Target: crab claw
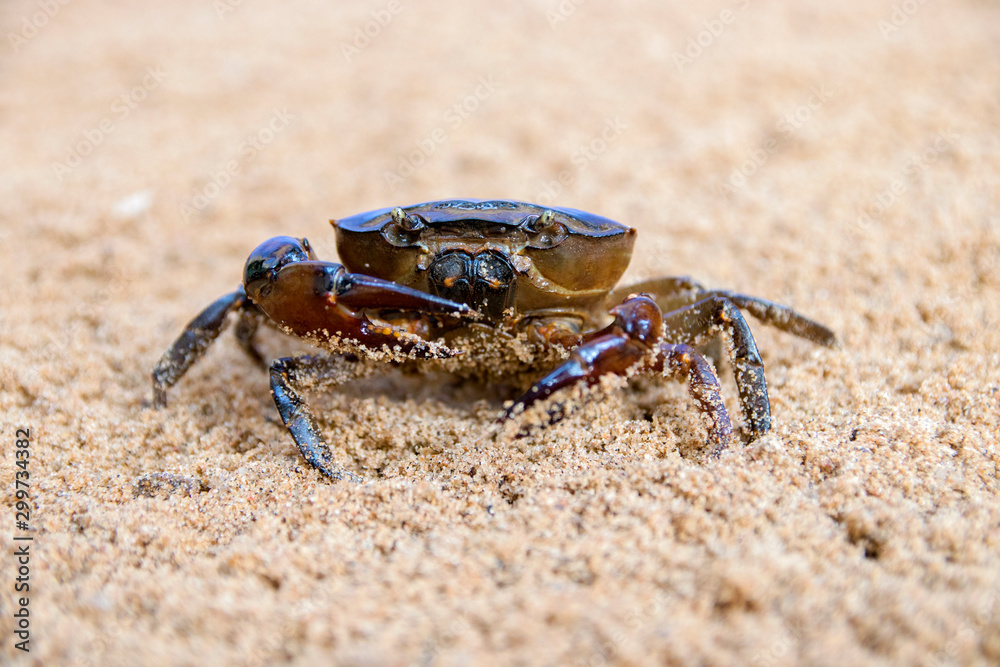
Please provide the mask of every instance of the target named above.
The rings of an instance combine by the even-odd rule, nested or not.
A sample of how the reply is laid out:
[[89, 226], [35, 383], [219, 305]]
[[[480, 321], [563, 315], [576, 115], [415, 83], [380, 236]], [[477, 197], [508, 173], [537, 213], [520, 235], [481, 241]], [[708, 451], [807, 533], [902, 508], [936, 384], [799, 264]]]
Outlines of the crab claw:
[[[729, 443], [733, 428], [720, 393], [718, 380], [708, 362], [689, 345], [662, 343], [663, 316], [655, 301], [647, 294], [632, 295], [610, 311], [616, 320], [606, 328], [584, 337], [584, 343], [573, 349], [565, 362], [535, 384], [509, 407], [499, 419], [500, 423], [514, 419], [534, 404], [551, 401], [554, 393], [565, 388], [595, 386], [607, 373], [627, 378], [634, 372], [649, 372], [688, 380], [688, 392], [708, 418], [708, 440], [712, 447], [710, 456], [717, 456]], [[566, 402], [556, 400], [545, 407], [546, 414], [533, 425], [544, 426], [561, 420], [569, 406]], [[527, 434], [527, 429], [523, 426], [517, 435]]]
[[[340, 272], [335, 275], [336, 287], [336, 299], [339, 304], [356, 311], [367, 309], [387, 309], [420, 312], [429, 314], [452, 315], [470, 318], [476, 317], [476, 311], [464, 304], [459, 303], [389, 281], [361, 274], [353, 274], [340, 267]], [[337, 268], [341, 265], [332, 264]]]
[[408, 331], [371, 321], [365, 312], [371, 310], [408, 311], [421, 314], [475, 318], [477, 313], [468, 306], [422, 292], [390, 281], [348, 272], [341, 264], [315, 260], [306, 240], [289, 237], [276, 237], [260, 245], [250, 256], [245, 266], [244, 283], [248, 297], [286, 332], [333, 347], [340, 347], [341, 341], [363, 349], [394, 352], [403, 357], [451, 357], [461, 353], [440, 343], [427, 341]]
[[[505, 411], [498, 421], [503, 422], [514, 418], [537, 402], [546, 400], [558, 390], [577, 385], [594, 386], [599, 382], [601, 376], [611, 373], [625, 377], [629, 369], [641, 362], [647, 351], [646, 347], [621, 334], [605, 334], [571, 351], [569, 359], [535, 384], [511, 405]], [[563, 417], [564, 406], [558, 404], [549, 408], [546, 425], [559, 421]]]

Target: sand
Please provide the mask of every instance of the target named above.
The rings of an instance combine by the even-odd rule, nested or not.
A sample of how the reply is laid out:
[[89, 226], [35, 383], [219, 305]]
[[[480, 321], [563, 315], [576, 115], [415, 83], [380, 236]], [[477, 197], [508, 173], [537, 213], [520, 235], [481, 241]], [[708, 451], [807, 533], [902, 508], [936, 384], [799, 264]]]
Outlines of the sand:
[[[1000, 663], [1000, 12], [996, 2], [605, 3], [541, 0], [515, 3], [378, 1], [333, 8], [322, 2], [17, 2], [0, 7], [6, 52], [0, 61], [0, 257], [5, 287], [0, 304], [2, 563], [0, 567], [0, 663], [46, 665], [343, 664], [983, 665]], [[637, 227], [640, 237], [626, 281], [673, 273], [786, 303], [835, 329], [842, 346], [832, 351], [753, 323], [770, 384], [774, 430], [754, 443], [737, 442], [717, 461], [705, 456], [705, 426], [682, 385], [643, 380], [590, 403], [557, 426], [522, 440], [498, 439], [491, 426], [508, 396], [501, 389], [435, 375], [431, 382], [392, 373], [311, 398], [340, 465], [365, 481], [330, 483], [306, 465], [278, 419], [264, 374], [226, 334], [172, 391], [167, 409], [151, 410], [149, 370], [191, 317], [236, 285], [249, 250], [273, 234], [307, 235], [324, 258], [337, 256], [327, 218], [454, 196], [510, 198], [586, 209]], [[15, 649], [16, 577], [16, 428], [30, 428], [30, 654]], [[261, 345], [274, 358], [303, 347], [271, 331]], [[733, 375], [725, 363], [719, 371], [730, 412], [738, 416]]]

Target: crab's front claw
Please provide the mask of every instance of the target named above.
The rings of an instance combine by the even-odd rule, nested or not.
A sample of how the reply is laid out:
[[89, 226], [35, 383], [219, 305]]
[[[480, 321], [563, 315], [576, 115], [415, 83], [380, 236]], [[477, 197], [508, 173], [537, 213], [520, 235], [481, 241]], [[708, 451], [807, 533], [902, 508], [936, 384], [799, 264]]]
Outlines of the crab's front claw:
[[[708, 437], [712, 456], [717, 456], [729, 443], [732, 431], [731, 423], [721, 396], [718, 380], [708, 362], [690, 346], [662, 343], [663, 316], [655, 302], [647, 293], [630, 297], [610, 311], [616, 320], [606, 328], [584, 337], [583, 344], [573, 349], [565, 362], [536, 383], [507, 409], [498, 421], [503, 422], [514, 419], [534, 404], [549, 401], [554, 393], [565, 388], [595, 386], [604, 375], [611, 374], [626, 378], [637, 372], [649, 372], [688, 380], [688, 391], [709, 420]], [[556, 401], [545, 408], [546, 413], [518, 431], [518, 435], [527, 434], [527, 426], [543, 426], [561, 420], [568, 406], [565, 401]]]
[[445, 357], [455, 356], [460, 353], [440, 343], [428, 341], [411, 332], [369, 319], [366, 310], [396, 310], [436, 316], [452, 316], [473, 319], [476, 312], [467, 306], [388, 281], [349, 272], [340, 264], [315, 260], [307, 241], [286, 237], [276, 237], [259, 246], [251, 255], [245, 267], [244, 284], [248, 297], [276, 323], [287, 332], [332, 348], [359, 348], [408, 358]]
[[477, 317], [477, 312], [468, 306], [385, 280], [361, 274], [351, 274], [335, 263], [329, 266], [341, 268], [334, 277], [337, 303], [359, 313], [366, 309], [387, 309], [416, 312], [437, 315], [448, 315], [472, 319]]

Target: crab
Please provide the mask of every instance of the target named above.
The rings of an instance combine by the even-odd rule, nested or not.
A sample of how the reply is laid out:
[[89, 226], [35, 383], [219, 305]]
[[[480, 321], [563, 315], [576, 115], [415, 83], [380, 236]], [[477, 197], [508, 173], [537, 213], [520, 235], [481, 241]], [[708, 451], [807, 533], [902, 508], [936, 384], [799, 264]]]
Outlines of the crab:
[[782, 305], [731, 291], [708, 290], [687, 277], [662, 277], [616, 288], [631, 259], [637, 231], [610, 219], [570, 208], [547, 207], [510, 200], [455, 199], [381, 209], [334, 221], [339, 263], [318, 260], [307, 239], [279, 236], [260, 243], [245, 262], [242, 286], [206, 307], [163, 355], [152, 372], [154, 406], [165, 407], [167, 391], [199, 359], [237, 313], [236, 340], [254, 361], [264, 362], [253, 340], [261, 322], [310, 342], [328, 353], [279, 358], [269, 364], [270, 387], [278, 412], [305, 460], [330, 479], [359, 478], [339, 467], [304, 397], [305, 391], [332, 388], [392, 366], [425, 371], [436, 370], [517, 386], [524, 392], [504, 409], [497, 422], [518, 423], [524, 412], [539, 413], [531, 425], [545, 427], [565, 415], [570, 387], [583, 393], [609, 378], [649, 374], [687, 381], [689, 394], [706, 419], [709, 456], [718, 456], [735, 436], [714, 368], [703, 352], [720, 339], [726, 341], [748, 442], [770, 430], [771, 414], [763, 363], [743, 310], [768, 325], [825, 346], [835, 346], [837, 337], [827, 328]]

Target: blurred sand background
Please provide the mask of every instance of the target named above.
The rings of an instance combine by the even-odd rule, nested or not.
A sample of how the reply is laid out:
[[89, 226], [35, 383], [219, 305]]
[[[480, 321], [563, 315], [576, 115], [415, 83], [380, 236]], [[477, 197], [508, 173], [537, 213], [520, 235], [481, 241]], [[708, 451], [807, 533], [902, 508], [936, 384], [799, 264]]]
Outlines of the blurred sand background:
[[[1000, 6], [995, 2], [557, 2], [286, 2], [14, 2], [0, 5], [0, 257], [5, 287], [0, 303], [2, 526], [0, 530], [0, 662], [38, 665], [283, 664], [401, 665], [544, 664], [942, 665], [1000, 663], [1000, 301]], [[830, 351], [752, 323], [768, 369], [774, 432], [713, 462], [703, 456], [704, 426], [680, 385], [639, 381], [537, 436], [507, 444], [489, 434], [505, 396], [475, 384], [390, 375], [312, 399], [342, 465], [367, 481], [332, 485], [306, 466], [273, 409], [266, 378], [225, 335], [171, 393], [167, 410], [149, 410], [150, 368], [193, 315], [239, 282], [244, 258], [262, 239], [279, 234], [306, 235], [325, 258], [336, 258], [327, 218], [452, 196], [512, 198], [586, 209], [637, 227], [641, 236], [627, 280], [672, 273], [784, 302], [836, 329], [843, 348]], [[14, 432], [31, 428], [31, 653], [14, 650]], [[262, 344], [274, 357], [302, 347], [269, 333]], [[722, 384], [735, 417], [735, 386], [725, 365]]]

